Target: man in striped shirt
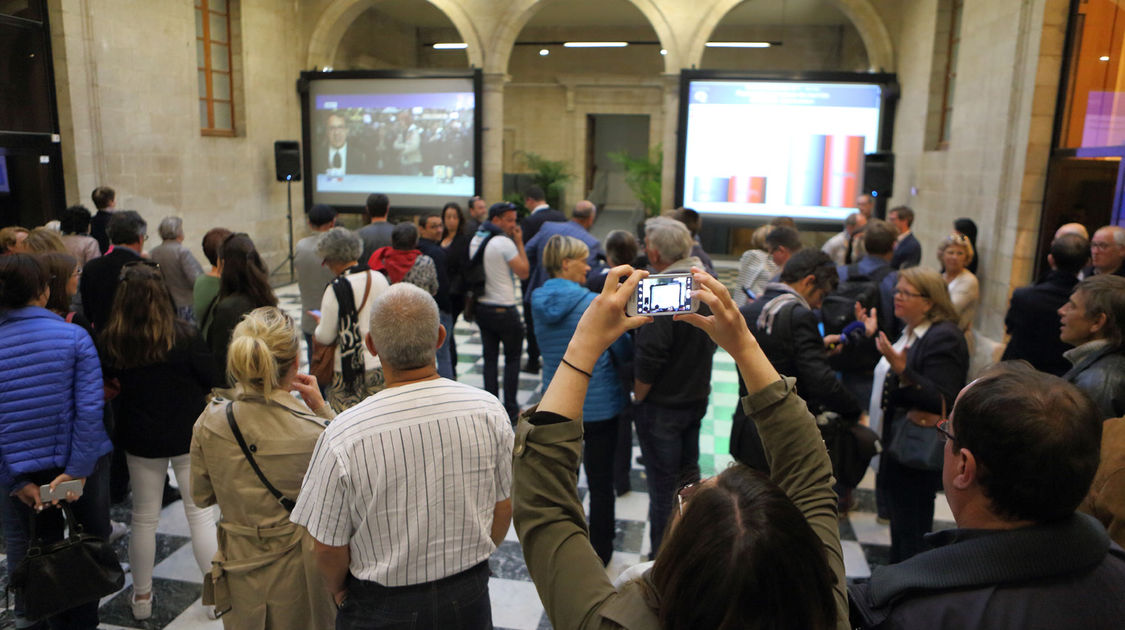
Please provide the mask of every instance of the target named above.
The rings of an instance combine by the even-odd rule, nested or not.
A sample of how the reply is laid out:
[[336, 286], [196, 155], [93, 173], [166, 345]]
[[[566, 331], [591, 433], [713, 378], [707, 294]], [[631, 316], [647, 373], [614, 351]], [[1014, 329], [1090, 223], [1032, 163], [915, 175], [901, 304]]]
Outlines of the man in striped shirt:
[[384, 291], [372, 303], [370, 334], [365, 338], [370, 350], [382, 360], [387, 387], [337, 417], [319, 439], [291, 518], [315, 538], [319, 566], [339, 608], [337, 629], [365, 628], [381, 618], [386, 623], [413, 622], [415, 628], [492, 628], [487, 559], [504, 538], [511, 520], [511, 462], [514, 436], [507, 413], [493, 394], [438, 376], [434, 356], [446, 336], [433, 297], [417, 287], [402, 282]]

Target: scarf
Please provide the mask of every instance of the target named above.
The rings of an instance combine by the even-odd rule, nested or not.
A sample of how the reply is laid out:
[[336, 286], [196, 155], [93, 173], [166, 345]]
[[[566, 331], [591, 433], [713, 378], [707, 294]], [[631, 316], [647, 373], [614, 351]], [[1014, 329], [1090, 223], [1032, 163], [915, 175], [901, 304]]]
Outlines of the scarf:
[[399, 283], [412, 267], [417, 257], [421, 253], [418, 249], [406, 250], [397, 250], [390, 246], [386, 246], [374, 251], [368, 262], [369, 268], [374, 271], [380, 271], [386, 275], [391, 284]]
[[766, 284], [765, 291], [775, 290], [783, 293], [767, 302], [756, 322], [757, 327], [768, 335], [772, 335], [772, 329], [778, 313], [785, 307], [791, 304], [799, 304], [809, 309], [808, 301], [785, 283], [771, 283]]
[[339, 307], [337, 342], [337, 351], [340, 357], [343, 386], [345, 391], [361, 398], [365, 397], [366, 386], [365, 359], [363, 354], [362, 339], [359, 328], [358, 311], [355, 302], [352, 284], [348, 276], [355, 273], [366, 273], [354, 265], [332, 281], [331, 285]]

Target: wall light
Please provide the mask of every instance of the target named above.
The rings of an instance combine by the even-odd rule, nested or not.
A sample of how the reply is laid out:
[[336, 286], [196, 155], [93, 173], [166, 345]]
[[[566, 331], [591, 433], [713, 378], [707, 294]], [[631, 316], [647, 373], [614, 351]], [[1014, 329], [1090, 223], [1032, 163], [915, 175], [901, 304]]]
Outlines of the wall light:
[[620, 48], [628, 46], [628, 42], [564, 42], [563, 46], [569, 48]]
[[456, 50], [467, 49], [467, 43], [459, 42], [448, 42], [444, 43], [436, 43], [431, 46], [435, 50]]
[[1110, 60], [1110, 57], [1108, 56], [1101, 56], [1100, 58], [1099, 56], [1099, 61], [1105, 62]]
[[772, 46], [773, 42], [707, 42], [704, 46], [711, 48], [768, 48]]
[[549, 55], [549, 50], [545, 48], [539, 51], [539, 55], [541, 56], [545, 56]]
[[667, 55], [667, 50], [665, 49], [661, 49], [660, 52], [661, 55]]

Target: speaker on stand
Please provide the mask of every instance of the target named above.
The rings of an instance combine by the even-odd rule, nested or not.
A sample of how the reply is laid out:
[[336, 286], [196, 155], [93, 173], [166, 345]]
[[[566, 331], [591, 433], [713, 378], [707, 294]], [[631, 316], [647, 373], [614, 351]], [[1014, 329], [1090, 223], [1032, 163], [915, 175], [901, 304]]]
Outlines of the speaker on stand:
[[299, 141], [275, 141], [274, 145], [275, 157], [275, 170], [277, 181], [287, 183], [287, 214], [288, 256], [270, 273], [271, 277], [288, 263], [290, 283], [295, 280], [291, 185], [293, 181], [301, 181], [300, 154]]
[[888, 201], [893, 192], [894, 168], [895, 157], [893, 153], [887, 152], [878, 152], [865, 154], [864, 167], [863, 192], [872, 196], [875, 202], [875, 209], [872, 216], [885, 219]]

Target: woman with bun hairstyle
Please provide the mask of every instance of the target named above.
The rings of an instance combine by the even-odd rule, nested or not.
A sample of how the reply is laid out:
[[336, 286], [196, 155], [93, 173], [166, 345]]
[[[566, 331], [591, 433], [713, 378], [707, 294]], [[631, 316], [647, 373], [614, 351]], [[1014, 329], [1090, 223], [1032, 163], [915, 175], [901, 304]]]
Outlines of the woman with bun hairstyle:
[[[205, 579], [204, 604], [213, 604], [227, 629], [260, 628], [303, 630], [334, 627], [335, 605], [316, 567], [313, 538], [301, 527], [289, 521], [289, 511], [296, 500], [317, 439], [335, 414], [325, 403], [314, 377], [297, 373], [300, 329], [290, 317], [275, 306], [252, 309], [234, 329], [227, 356], [227, 375], [234, 388], [218, 391], [195, 423], [191, 445], [192, 497], [199, 507], [219, 505], [222, 517], [218, 525], [218, 552]], [[263, 477], [255, 472], [247, 455], [253, 458]], [[236, 435], [241, 435], [248, 449], [244, 451]], [[288, 393], [297, 390], [304, 402]]]
[[206, 403], [206, 397], [211, 388], [222, 383], [209, 350], [190, 322], [176, 317], [176, 307], [161, 270], [150, 263], [139, 261], [127, 264], [122, 270], [107, 325], [99, 339], [105, 375], [120, 382], [120, 392], [116, 399], [116, 444], [124, 450], [133, 492], [132, 532], [128, 553], [133, 575], [132, 613], [136, 620], [151, 618], [154, 597], [152, 575], [156, 551], [156, 533], [161, 511], [165, 477], [170, 463], [183, 497], [183, 504], [200, 576], [208, 571], [216, 549], [214, 512], [196, 506], [191, 499], [189, 450], [193, 425]]

